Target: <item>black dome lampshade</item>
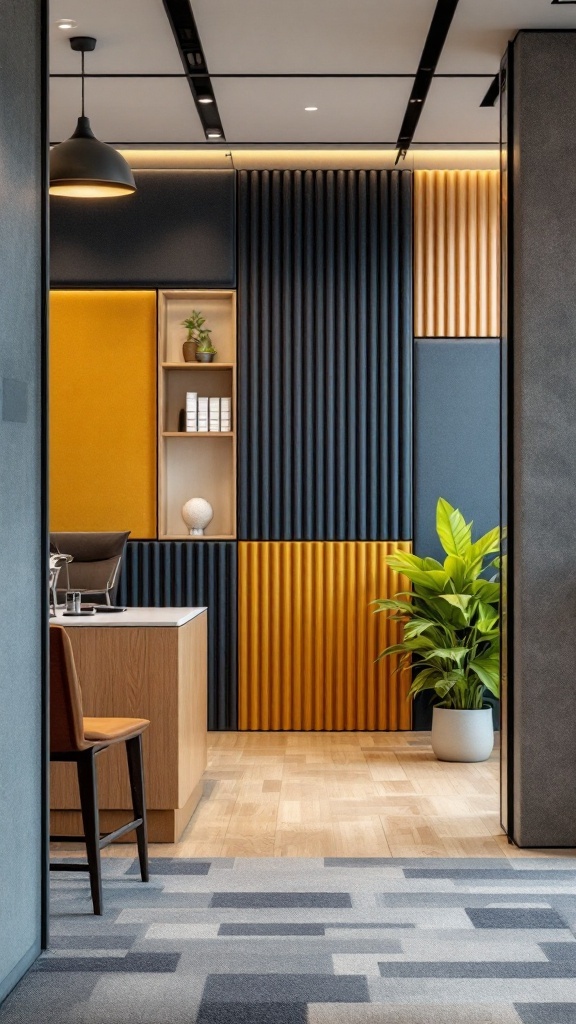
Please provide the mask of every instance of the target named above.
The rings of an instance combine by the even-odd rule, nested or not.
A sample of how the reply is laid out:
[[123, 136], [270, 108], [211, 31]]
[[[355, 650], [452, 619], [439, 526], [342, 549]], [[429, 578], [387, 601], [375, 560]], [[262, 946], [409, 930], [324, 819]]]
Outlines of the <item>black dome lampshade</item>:
[[84, 115], [84, 53], [94, 49], [97, 41], [92, 37], [71, 37], [70, 42], [72, 49], [82, 52], [82, 114], [78, 119], [76, 130], [71, 137], [53, 148], [50, 153], [50, 194], [73, 198], [100, 198], [117, 197], [134, 193], [136, 186], [131, 168], [119, 152], [111, 146], [99, 141], [91, 130], [89, 118]]

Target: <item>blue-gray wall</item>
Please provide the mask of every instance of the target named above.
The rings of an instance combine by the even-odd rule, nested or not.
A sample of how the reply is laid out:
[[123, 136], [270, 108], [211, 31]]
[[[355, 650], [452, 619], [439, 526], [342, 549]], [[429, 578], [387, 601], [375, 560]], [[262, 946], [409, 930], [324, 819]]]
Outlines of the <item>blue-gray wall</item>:
[[414, 540], [416, 554], [444, 558], [435, 531], [435, 508], [438, 498], [442, 497], [461, 509], [466, 518], [474, 520], [474, 531], [476, 536], [497, 525], [499, 518], [499, 400], [500, 348], [498, 339], [418, 339], [415, 343], [414, 386]]
[[[435, 532], [435, 510], [438, 497], [443, 497], [463, 512], [467, 519], [473, 519], [476, 537], [499, 523], [500, 453], [499, 425], [500, 417], [500, 344], [498, 339], [417, 339], [415, 343], [414, 366], [414, 544], [417, 555], [445, 558]], [[414, 728], [421, 730], [431, 728], [431, 699], [423, 694], [414, 701]], [[499, 728], [499, 716], [495, 710], [495, 725]]]
[[40, 376], [42, 331], [41, 248], [42, 118], [41, 114], [42, 38], [40, 0], [4, 0], [0, 5], [0, 308], [2, 328], [0, 335], [0, 612], [0, 1001], [37, 956], [40, 948], [42, 835], [41, 808], [41, 647], [42, 625], [41, 590], [41, 489]]

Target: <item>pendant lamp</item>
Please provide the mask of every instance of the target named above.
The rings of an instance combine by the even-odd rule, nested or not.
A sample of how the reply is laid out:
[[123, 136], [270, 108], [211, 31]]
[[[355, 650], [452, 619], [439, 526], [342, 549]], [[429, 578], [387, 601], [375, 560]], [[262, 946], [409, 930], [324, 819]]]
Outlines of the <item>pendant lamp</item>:
[[69, 39], [72, 49], [82, 53], [81, 79], [82, 83], [82, 113], [78, 120], [76, 130], [69, 139], [52, 148], [50, 155], [50, 194], [73, 198], [100, 198], [117, 197], [134, 193], [136, 188], [131, 168], [119, 152], [112, 147], [99, 141], [92, 132], [89, 119], [84, 112], [84, 52], [93, 51], [96, 45], [96, 38], [77, 35]]

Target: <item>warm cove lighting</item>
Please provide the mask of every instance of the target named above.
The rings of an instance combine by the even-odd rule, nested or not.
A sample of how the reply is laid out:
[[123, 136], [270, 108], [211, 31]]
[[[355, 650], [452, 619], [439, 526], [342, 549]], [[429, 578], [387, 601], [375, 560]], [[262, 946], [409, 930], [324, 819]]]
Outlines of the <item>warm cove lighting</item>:
[[71, 37], [70, 42], [72, 49], [82, 54], [82, 113], [77, 122], [76, 130], [70, 138], [53, 148], [50, 153], [50, 194], [70, 198], [111, 198], [135, 193], [136, 187], [132, 171], [128, 163], [116, 149], [99, 141], [92, 132], [89, 119], [84, 112], [84, 53], [95, 49], [96, 41], [93, 37]]

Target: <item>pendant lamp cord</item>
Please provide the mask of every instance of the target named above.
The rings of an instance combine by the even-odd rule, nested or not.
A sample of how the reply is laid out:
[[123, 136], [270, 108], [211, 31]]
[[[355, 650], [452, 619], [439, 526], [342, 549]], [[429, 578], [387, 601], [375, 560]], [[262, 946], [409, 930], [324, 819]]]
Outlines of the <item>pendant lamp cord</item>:
[[81, 56], [81, 97], [82, 117], [86, 116], [85, 115], [85, 96], [84, 63], [85, 55], [82, 49]]

